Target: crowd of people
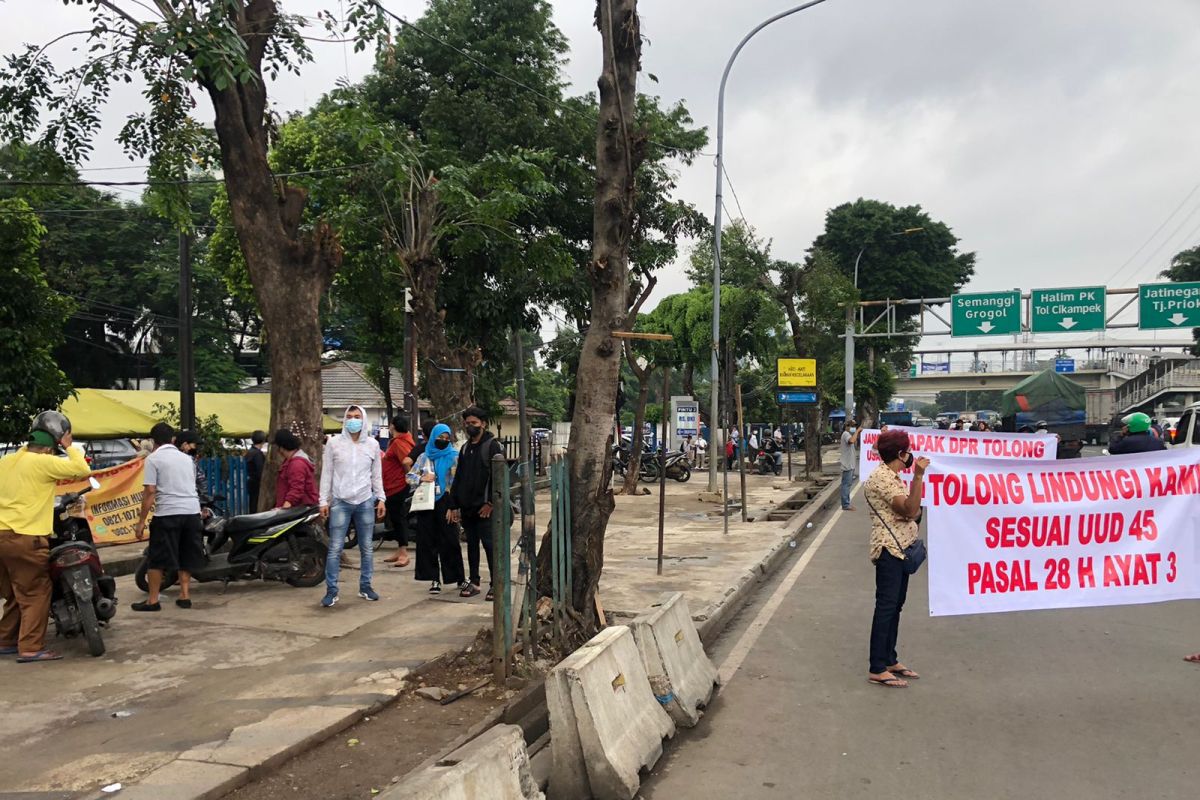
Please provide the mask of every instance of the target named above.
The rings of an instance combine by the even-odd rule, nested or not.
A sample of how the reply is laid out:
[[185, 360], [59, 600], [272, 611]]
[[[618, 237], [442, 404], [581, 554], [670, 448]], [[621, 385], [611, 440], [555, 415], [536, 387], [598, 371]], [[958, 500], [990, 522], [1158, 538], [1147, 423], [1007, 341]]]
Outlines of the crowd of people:
[[[489, 414], [475, 405], [461, 413], [466, 442], [455, 448], [449, 425], [426, 423], [421, 439], [414, 438], [404, 417], [393, 419], [386, 451], [365, 429], [365, 411], [350, 405], [344, 414], [342, 431], [327, 440], [319, 482], [316, 465], [293, 432], [282, 428], [271, 436], [255, 431], [245, 457], [251, 507], [256, 509], [270, 444], [281, 457], [274, 493], [275, 508], [314, 507], [327, 525], [324, 608], [337, 604], [341, 570], [352, 566], [343, 553], [351, 525], [358, 534], [358, 596], [370, 602], [381, 599], [373, 587], [375, 524], [386, 518], [398, 550], [383, 562], [397, 569], [410, 566], [409, 539], [417, 545], [414, 579], [430, 583], [429, 593], [440, 594], [443, 585], [453, 586], [464, 599], [482, 594], [481, 548], [492, 578], [491, 493], [492, 461], [504, 448], [488, 430]], [[52, 593], [49, 559], [57, 483], [86, 478], [92, 473], [82, 449], [73, 442], [69, 420], [58, 412], [46, 412], [35, 418], [25, 446], [0, 460], [0, 598], [5, 602], [0, 627], [0, 656], [14, 656], [22, 663], [61, 659], [61, 654], [45, 648]], [[192, 575], [208, 561], [203, 542], [207, 492], [205, 477], [198, 463], [200, 437], [192, 430], [178, 430], [163, 421], [153, 427], [143, 445], [143, 499], [134, 530], [138, 540], [147, 539], [146, 597], [130, 605], [134, 612], [161, 612], [164, 575], [172, 573], [178, 582], [177, 608], [190, 610]], [[464, 566], [459, 530], [466, 539], [467, 558]], [[489, 584], [485, 600], [495, 599]]]

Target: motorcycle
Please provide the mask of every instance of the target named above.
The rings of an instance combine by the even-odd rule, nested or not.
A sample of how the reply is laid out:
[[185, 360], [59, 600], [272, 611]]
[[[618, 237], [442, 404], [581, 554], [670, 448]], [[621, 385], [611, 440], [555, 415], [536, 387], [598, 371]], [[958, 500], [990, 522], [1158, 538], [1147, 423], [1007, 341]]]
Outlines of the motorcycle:
[[759, 475], [765, 475], [769, 474], [778, 475], [781, 473], [781, 467], [777, 464], [773, 454], [760, 449], [757, 455], [755, 464]]
[[[643, 452], [639, 465], [639, 480], [651, 482], [659, 480], [659, 471], [656, 458], [652, 452]], [[624, 449], [613, 446], [613, 469], [616, 474], [624, 476], [628, 467], [628, 454]]]
[[673, 479], [680, 483], [687, 482], [691, 476], [691, 468], [684, 453], [677, 452], [668, 454], [665, 463], [665, 474], [667, 478]]
[[[258, 579], [283, 581], [294, 587], [307, 588], [320, 584], [324, 578], [327, 547], [325, 535], [316, 522], [320, 517], [317, 506], [298, 506], [227, 518], [211, 518], [205, 526], [204, 546], [207, 562], [204, 567], [192, 573], [192, 579], [198, 582], [249, 580]], [[148, 591], [148, 549], [135, 573], [135, 582], [140, 589]], [[165, 589], [175, 584], [177, 577], [175, 571], [165, 570], [160, 588]]]
[[100, 629], [112, 619], [116, 612], [116, 587], [114, 577], [105, 575], [84, 514], [83, 496], [100, 485], [95, 478], [90, 478], [88, 489], [61, 495], [55, 501], [53, 534], [50, 538], [49, 570], [52, 583], [51, 613], [58, 635], [70, 638], [82, 634], [86, 640], [89, 653], [94, 657], [102, 656], [106, 649]]

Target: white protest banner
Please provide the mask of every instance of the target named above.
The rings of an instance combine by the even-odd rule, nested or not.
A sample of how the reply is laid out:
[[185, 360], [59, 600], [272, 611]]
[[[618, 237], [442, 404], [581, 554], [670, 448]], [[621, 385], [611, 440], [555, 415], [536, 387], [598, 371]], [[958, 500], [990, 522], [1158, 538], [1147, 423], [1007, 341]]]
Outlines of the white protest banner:
[[[892, 426], [888, 430], [903, 430], [909, 434], [911, 452], [917, 457], [927, 457], [938, 463], [952, 462], [961, 459], [1056, 460], [1058, 439], [1050, 435], [1034, 435], [1017, 433], [960, 431]], [[880, 431], [875, 429], [863, 429], [860, 434], [859, 479], [865, 481], [881, 462], [875, 447]], [[907, 486], [911, 481], [911, 469], [906, 469], [899, 475]]]
[[932, 459], [924, 489], [928, 507], [929, 591], [931, 616], [1026, 610], [1148, 603], [1200, 597], [1200, 560], [1196, 543], [1200, 514], [1200, 450], [1182, 448], [1161, 452], [1049, 462], [1015, 461], [1000, 463], [993, 459]]

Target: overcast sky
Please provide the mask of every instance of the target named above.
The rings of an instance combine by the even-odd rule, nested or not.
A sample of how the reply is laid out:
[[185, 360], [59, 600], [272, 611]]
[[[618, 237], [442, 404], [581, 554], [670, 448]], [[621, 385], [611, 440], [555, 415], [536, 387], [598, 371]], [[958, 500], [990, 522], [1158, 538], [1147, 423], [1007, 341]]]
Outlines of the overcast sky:
[[[1200, 80], [1200, 1], [1175, 0], [1135, 3], [1112, 0], [1010, 0], [998, 4], [963, 0], [832, 0], [772, 25], [754, 39], [735, 66], [728, 88], [726, 164], [746, 217], [785, 259], [799, 259], [821, 229], [826, 209], [861, 196], [903, 205], [917, 203], [956, 231], [963, 249], [979, 253], [972, 290], [1088, 285], [1130, 286], [1153, 280], [1175, 252], [1200, 243]], [[661, 81], [641, 88], [687, 104], [698, 122], [715, 132], [717, 86], [725, 61], [739, 39], [760, 21], [794, 3], [787, 0], [643, 0], [644, 68]], [[302, 110], [344, 74], [356, 80], [370, 68], [370, 55], [347, 53], [343, 45], [312, 43], [318, 61], [271, 89], [280, 110]], [[0, 50], [11, 52], [23, 41], [43, 42], [61, 32], [87, 25], [87, 12], [40, 0], [8, 0], [3, 7], [11, 24], [0, 30]], [[593, 4], [584, 0], [554, 0], [557, 22], [572, 43], [568, 73], [580, 91], [593, 88], [599, 67], [599, 37], [592, 25]], [[122, 117], [141, 102], [135, 90], [115, 92], [105, 132], [89, 165], [103, 167], [130, 163], [111, 139]], [[713, 214], [713, 160], [702, 158], [681, 174], [680, 196]], [[304, 15], [338, 7], [335, 0], [293, 0], [284, 7]], [[687, 288], [680, 268], [660, 278], [660, 296]], [[415, 20], [425, 4], [418, 0], [388, 0], [388, 7]], [[69, 60], [70, 46], [58, 45], [54, 55]]]

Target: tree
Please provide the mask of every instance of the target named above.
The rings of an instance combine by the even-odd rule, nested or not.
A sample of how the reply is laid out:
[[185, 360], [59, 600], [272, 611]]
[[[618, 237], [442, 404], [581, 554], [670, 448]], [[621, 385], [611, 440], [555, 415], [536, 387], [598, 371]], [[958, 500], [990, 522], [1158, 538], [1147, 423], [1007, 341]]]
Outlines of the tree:
[[[68, 0], [93, 11], [92, 29], [60, 35], [55, 41], [75, 35], [86, 37], [88, 57], [80, 66], [58, 72], [43, 46], [27, 45], [25, 51], [9, 57], [0, 74], [0, 135], [24, 141], [40, 133], [40, 140], [74, 162], [87, 154], [100, 125], [98, 110], [108, 98], [111, 85], [138, 80], [144, 86], [148, 109], [130, 116], [118, 137], [130, 155], [150, 159], [149, 176], [158, 182], [183, 182], [193, 156], [207, 148], [205, 130], [190, 117], [193, 87], [198, 87], [211, 101], [231, 217], [265, 326], [271, 337], [271, 427], [295, 429], [309, 454], [319, 461], [322, 453], [320, 359], [322, 339], [317, 310], [341, 261], [341, 248], [329, 224], [302, 225], [307, 189], [273, 173], [267, 159], [270, 128], [266, 79], [311, 59], [296, 17], [282, 13], [276, 0], [234, 0], [198, 5], [167, 0], [152, 0], [153, 14], [146, 18], [147, 5], [135, 0]], [[366, 0], [348, 2], [347, 25], [356, 25], [360, 48], [382, 25], [379, 8]], [[269, 487], [279, 459], [273, 454], [263, 484]]]
[[64, 325], [72, 309], [70, 301], [49, 288], [38, 262], [40, 239], [45, 230], [25, 202], [18, 199], [0, 200], [0, 263], [5, 264], [5, 289], [0, 300], [0, 441], [20, 441], [29, 432], [31, 418], [41, 411], [57, 408], [71, 391], [71, 385], [54, 360], [53, 349], [62, 342]]
[[[859, 199], [827, 211], [824, 231], [817, 237], [809, 251], [809, 261], [822, 254], [832, 259], [844, 276], [853, 281], [858, 263], [857, 286], [859, 299], [872, 300], [947, 296], [964, 286], [974, 273], [975, 253], [959, 253], [957, 246], [959, 241], [947, 224], [933, 219], [919, 206], [896, 207], [883, 201]], [[887, 361], [889, 371], [905, 370], [911, 359], [911, 337], [872, 339], [856, 345], [856, 360], [865, 352], [870, 376]], [[864, 397], [859, 417], [874, 418], [888, 397], [873, 392], [863, 396], [856, 389], [856, 395]], [[910, 329], [918, 308], [898, 307], [896, 313], [898, 324]], [[877, 388], [888, 386], [888, 376], [868, 377], [871, 385]]]
[[[1177, 253], [1172, 259], [1170, 265], [1167, 269], [1160, 273], [1160, 276], [1175, 282], [1190, 282], [1200, 280], [1200, 245]], [[1195, 343], [1191, 349], [1192, 355], [1200, 356], [1200, 328], [1193, 328], [1193, 338]]]
[[596, 134], [596, 155], [592, 258], [586, 270], [592, 289], [590, 322], [582, 349], [576, 381], [576, 398], [568, 448], [572, 515], [573, 608], [583, 636], [588, 638], [598, 625], [595, 598], [603, 565], [605, 528], [614, 506], [611, 484], [611, 436], [599, 435], [613, 426], [622, 348], [611, 332], [627, 329], [629, 303], [629, 255], [634, 221], [637, 171], [646, 151], [645, 135], [637, 126], [635, 111], [637, 74], [640, 69], [641, 39], [637, 0], [597, 0], [595, 20], [601, 34], [603, 66], [599, 81], [600, 111]]
[[[530, 307], [560, 305], [579, 330], [587, 326], [591, 288], [586, 277], [593, 223], [594, 159], [598, 107], [595, 96], [564, 97], [566, 39], [552, 22], [552, 7], [544, 0], [510, 0], [504, 3], [480, 3], [473, 0], [434, 0], [417, 25], [452, 48], [406, 27], [381, 55], [375, 71], [362, 85], [363, 102], [380, 118], [409, 133], [425, 170], [440, 177], [445, 171], [523, 152], [538, 164], [547, 190], [539, 193], [505, 227], [509, 235], [487, 237], [446, 234], [437, 252], [442, 267], [430, 305], [443, 313], [448, 345], [472, 356], [467, 365], [448, 363], [441, 366], [470, 370], [475, 390], [482, 397], [499, 394], [501, 385], [483, 385], [504, 373], [488, 365], [509, 360], [505, 346], [513, 329], [533, 330], [538, 322]], [[677, 178], [668, 161], [677, 156], [687, 164], [707, 141], [682, 104], [663, 108], [656, 97], [637, 97], [638, 126], [650, 137], [673, 144], [671, 148], [653, 147], [639, 166], [630, 259], [634, 283], [643, 286], [655, 269], [673, 260], [678, 238], [697, 228], [702, 217], [690, 205], [669, 199]]]

